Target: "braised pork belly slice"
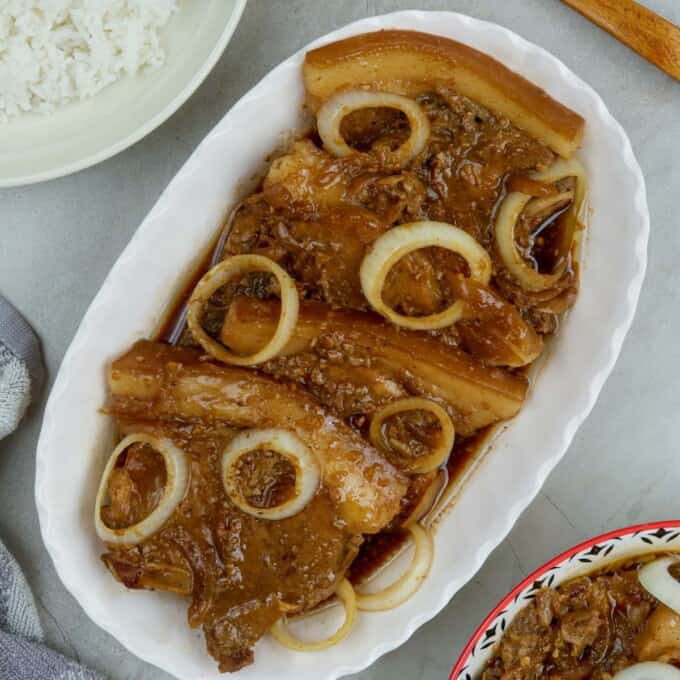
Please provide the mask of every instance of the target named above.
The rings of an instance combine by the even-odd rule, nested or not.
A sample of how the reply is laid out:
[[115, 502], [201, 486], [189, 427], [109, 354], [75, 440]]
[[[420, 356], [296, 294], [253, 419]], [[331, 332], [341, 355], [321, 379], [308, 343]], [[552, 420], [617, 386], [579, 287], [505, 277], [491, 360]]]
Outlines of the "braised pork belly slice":
[[[109, 382], [112, 398], [109, 410], [116, 417], [121, 435], [143, 433], [170, 440], [188, 456], [189, 483], [186, 495], [168, 520], [156, 534], [133, 546], [109, 545], [103, 560], [118, 579], [128, 587], [164, 590], [191, 597], [189, 625], [203, 627], [209, 651], [218, 661], [222, 671], [235, 670], [253, 661], [253, 645], [283, 614], [308, 610], [329, 597], [356, 555], [364, 533], [378, 532], [399, 512], [408, 481], [342, 421], [327, 413], [308, 394], [255, 373], [211, 364], [197, 350], [141, 341], [112, 365]], [[221, 471], [222, 452], [242, 429], [280, 427], [296, 434], [319, 459], [322, 479], [318, 490], [304, 510], [286, 519], [267, 521], [241, 511], [225, 493]], [[114, 493], [110, 482], [106, 517], [137, 517], [153, 503], [146, 496], [157, 488], [139, 468], [138, 454], [122, 456], [113, 479], [125, 480], [126, 494]], [[156, 479], [159, 473], [149, 464], [146, 468]]]
[[320, 460], [323, 481], [337, 501], [341, 518], [356, 533], [374, 533], [384, 526], [398, 510], [399, 502], [406, 489], [406, 480], [368, 444], [342, 421], [330, 415], [304, 391], [280, 383], [248, 370], [218, 365], [202, 360], [202, 353], [194, 349], [173, 347], [160, 343], [140, 341], [127, 353], [112, 364], [109, 383], [112, 400], [111, 410], [115, 415], [148, 419], [211, 419], [223, 421], [239, 429], [258, 428], [281, 428], [295, 433]]
[[[423, 219], [445, 221], [464, 229], [487, 248], [492, 242], [492, 216], [497, 203], [505, 192], [507, 180], [526, 177], [535, 170], [545, 169], [554, 162], [555, 156], [550, 150], [514, 126], [507, 120], [443, 85], [438, 85], [417, 100], [430, 122], [431, 133], [425, 150], [406, 167], [397, 170], [381, 166], [379, 159], [367, 153], [359, 153], [337, 158], [318, 147], [313, 139], [304, 139], [294, 142], [285, 153], [274, 161], [263, 181], [262, 194], [281, 214], [303, 218], [341, 204], [365, 207], [390, 225]], [[375, 128], [375, 109], [362, 109], [347, 116], [348, 140], [363, 138], [367, 130]], [[395, 134], [395, 144], [400, 138], [388, 128], [379, 129], [381, 140]], [[388, 115], [400, 116], [396, 110], [388, 110]]]
[[245, 202], [235, 217], [225, 251], [225, 256], [249, 253], [266, 256], [281, 265], [307, 293], [337, 305], [362, 309], [367, 304], [362, 292], [358, 272], [367, 247], [390, 227], [379, 216], [362, 207], [346, 204], [324, 207], [323, 211], [300, 217], [283, 215], [259, 193]]
[[[228, 241], [228, 254], [247, 252], [266, 256], [282, 265], [302, 287], [305, 296], [318, 299], [334, 306], [367, 311], [369, 307], [362, 291], [359, 275], [361, 263], [369, 247], [389, 227], [367, 209], [344, 205], [327, 208], [312, 221], [285, 219], [262, 197], [246, 202], [239, 212]], [[428, 248], [406, 256], [389, 271], [382, 297], [390, 306], [407, 314], [432, 314], [446, 307], [446, 299], [461, 299], [465, 304], [464, 319], [456, 326], [437, 332], [446, 345], [459, 345], [489, 365], [518, 366], [527, 364], [539, 355], [543, 346], [542, 340], [514, 306], [492, 289], [474, 283], [463, 275], [458, 255], [439, 249]]]
[[[520, 366], [532, 361], [541, 351], [541, 343], [534, 329], [551, 331], [550, 318], [556, 314], [545, 306], [546, 296], [514, 295], [506, 273], [493, 248], [493, 214], [504, 194], [506, 179], [516, 182], [536, 168], [544, 168], [554, 157], [550, 151], [519, 131], [463, 97], [444, 91], [425, 98], [421, 103], [432, 122], [432, 136], [426, 157], [416, 159], [411, 167], [395, 172], [382, 169], [373, 157], [363, 153], [335, 159], [308, 139], [295, 142], [286, 154], [274, 161], [263, 183], [262, 191], [248, 198], [236, 213], [225, 249], [225, 256], [246, 253], [262, 254], [282, 265], [303, 288], [304, 295], [338, 307], [368, 310], [358, 277], [362, 260], [376, 239], [395, 225], [425, 219], [443, 221], [464, 229], [492, 254], [495, 272], [490, 287], [485, 287], [486, 298], [494, 302], [481, 306], [474, 292], [466, 300], [466, 322], [440, 333], [449, 344], [460, 344], [491, 365]], [[425, 248], [402, 257], [391, 269], [383, 290], [383, 298], [390, 307], [405, 315], [427, 315], [440, 311], [469, 288], [461, 288], [455, 280], [466, 277], [466, 265], [459, 255], [436, 248]], [[574, 286], [574, 278], [568, 271], [549, 297], [553, 298]], [[361, 129], [360, 121], [353, 121], [353, 126]]]
[[[486, 367], [455, 348], [449, 347], [423, 333], [404, 332], [385, 322], [376, 314], [334, 309], [319, 302], [303, 302], [293, 336], [279, 357], [261, 366], [262, 370], [278, 378], [298, 382], [341, 417], [368, 416], [385, 403], [406, 395], [426, 396], [442, 403], [447, 408], [458, 434], [468, 435], [485, 426], [513, 416], [518, 412], [526, 395], [527, 383], [525, 378], [496, 368]], [[278, 319], [279, 304], [240, 296], [230, 305], [222, 331], [222, 341], [235, 351], [247, 353], [260, 346], [270, 337]]]
[[501, 115], [565, 157], [571, 157], [580, 144], [584, 133], [585, 122], [582, 117], [550, 97], [546, 92], [491, 57], [464, 44], [439, 36], [409, 30], [382, 30], [358, 35], [328, 44], [307, 53], [303, 67], [307, 107], [314, 112], [337, 92], [358, 88], [397, 93], [415, 98], [441, 84], [446, 85]]
[[189, 458], [191, 481], [185, 498], [162, 530], [138, 545], [127, 548], [110, 546], [103, 559], [114, 575], [127, 587], [167, 591], [191, 597], [188, 618], [191, 627], [203, 626], [209, 652], [218, 660], [221, 671], [233, 671], [252, 662], [254, 644], [283, 613], [308, 610], [328, 598], [356, 555], [362, 537], [349, 530], [339, 517], [337, 506], [323, 487], [305, 509], [293, 517], [275, 522], [261, 520], [242, 512], [231, 503], [223, 491], [220, 472], [220, 454], [237, 431], [222, 424], [199, 420], [188, 422], [161, 421], [119, 417], [120, 433], [143, 432], [171, 439]]

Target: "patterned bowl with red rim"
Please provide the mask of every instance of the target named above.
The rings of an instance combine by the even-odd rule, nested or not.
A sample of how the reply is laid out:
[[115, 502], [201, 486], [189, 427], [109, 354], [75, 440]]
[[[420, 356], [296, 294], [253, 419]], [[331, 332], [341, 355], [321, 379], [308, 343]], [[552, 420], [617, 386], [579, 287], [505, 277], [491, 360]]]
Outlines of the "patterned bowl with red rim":
[[585, 541], [558, 555], [529, 575], [507, 594], [482, 622], [464, 648], [448, 680], [478, 680], [485, 666], [506, 629], [516, 615], [534, 598], [537, 591], [544, 587], [557, 587], [562, 583], [587, 573], [603, 569], [608, 565], [629, 557], [651, 553], [680, 551], [680, 520], [667, 520], [637, 525], [610, 532]]

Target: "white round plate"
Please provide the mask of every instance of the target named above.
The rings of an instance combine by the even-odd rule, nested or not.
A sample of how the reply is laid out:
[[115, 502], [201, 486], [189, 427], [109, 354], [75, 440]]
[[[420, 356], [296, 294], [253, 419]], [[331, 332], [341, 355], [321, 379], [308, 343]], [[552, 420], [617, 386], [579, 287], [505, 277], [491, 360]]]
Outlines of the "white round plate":
[[158, 69], [150, 69], [135, 77], [125, 76], [90, 99], [60, 107], [54, 113], [25, 115], [0, 124], [0, 188], [24, 185], [67, 175], [105, 160], [135, 143], [155, 129], [182, 105], [203, 81], [220, 57], [238, 24], [247, 0], [182, 0], [177, 11], [161, 32], [161, 40], [166, 52], [166, 62]]
[[[452, 37], [492, 55], [583, 115], [588, 125], [580, 157], [590, 176], [590, 229], [584, 245], [581, 292], [521, 413], [502, 432], [463, 486], [451, 511], [442, 518], [435, 535], [436, 555], [431, 574], [416, 595], [399, 608], [386, 612], [361, 614], [349, 638], [331, 649], [311, 654], [294, 653], [265, 638], [256, 647], [256, 662], [239, 673], [242, 679], [276, 678], [282, 670], [298, 680], [331, 679], [363, 669], [383, 654], [403, 643], [415, 630], [442, 609], [457, 590], [470, 579], [535, 496], [551, 470], [563, 456], [578, 427], [590, 411], [618, 355], [635, 310], [644, 275], [649, 224], [643, 178], [626, 135], [595, 92], [554, 57], [503, 28], [455, 13], [409, 11], [359, 21], [322, 38], [285, 61], [246, 94], [210, 133], [166, 189], [113, 268], [86, 315], [64, 359], [47, 406], [37, 453], [36, 498], [44, 541], [61, 579], [91, 618], [135, 654], [180, 678], [220, 678], [200, 634], [186, 627], [186, 602], [160, 593], [129, 591], [113, 580], [99, 559], [103, 549], [94, 532], [92, 510], [97, 484], [107, 454], [111, 423], [97, 409], [106, 402], [105, 372], [109, 362], [138, 339], [150, 335], [181, 284], [177, 276], [191, 271], [211, 242], [227, 210], [243, 193], [243, 182], [260, 171], [267, 156], [289, 132], [302, 124], [303, 89], [300, 70], [306, 49], [355, 34], [385, 28], [408, 28]], [[315, 629], [338, 613], [330, 610], [296, 625]]]

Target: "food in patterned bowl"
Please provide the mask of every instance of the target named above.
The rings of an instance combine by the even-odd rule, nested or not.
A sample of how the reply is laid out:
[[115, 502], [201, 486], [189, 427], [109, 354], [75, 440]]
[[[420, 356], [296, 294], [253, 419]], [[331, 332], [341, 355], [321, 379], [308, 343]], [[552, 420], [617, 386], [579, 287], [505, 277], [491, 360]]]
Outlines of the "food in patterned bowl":
[[680, 520], [633, 526], [593, 538], [562, 553], [532, 573], [512, 590], [483, 621], [464, 649], [449, 680], [515, 680], [591, 678], [597, 680], [680, 680], [680, 581]]

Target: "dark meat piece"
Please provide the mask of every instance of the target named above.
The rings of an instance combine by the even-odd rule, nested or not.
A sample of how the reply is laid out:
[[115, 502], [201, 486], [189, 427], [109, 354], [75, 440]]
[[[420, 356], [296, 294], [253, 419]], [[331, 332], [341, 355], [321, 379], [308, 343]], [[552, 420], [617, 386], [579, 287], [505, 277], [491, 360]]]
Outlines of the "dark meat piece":
[[[506, 631], [482, 676], [482, 680], [523, 680], [588, 678], [594, 680], [610, 680], [616, 673], [639, 660], [655, 658], [654, 653], [673, 648], [673, 643], [656, 645], [652, 641], [659, 628], [655, 626], [654, 619], [660, 610], [657, 601], [642, 588], [637, 577], [638, 563], [630, 563], [612, 572], [572, 580], [553, 590], [542, 590], [537, 593], [533, 602], [516, 616]], [[658, 617], [663, 619], [663, 609]]]
[[[454, 327], [464, 349], [477, 358], [490, 365], [515, 367], [529, 364], [539, 356], [543, 349], [543, 341], [532, 325], [526, 323], [516, 308], [492, 289], [481, 285], [471, 279], [458, 276], [447, 276], [447, 284], [452, 296], [465, 302], [464, 318]], [[447, 338], [449, 334], [449, 328], [441, 332], [442, 337]]]
[[220, 454], [235, 431], [208, 422], [178, 423], [121, 418], [121, 434], [140, 431], [170, 438], [188, 454], [190, 462], [190, 486], [186, 497], [162, 530], [139, 545], [128, 549], [111, 546], [103, 560], [127, 587], [162, 589], [190, 596], [189, 622], [192, 627], [203, 626], [209, 652], [219, 661], [221, 671], [233, 671], [252, 661], [252, 646], [283, 613], [307, 610], [330, 596], [356, 554], [360, 541], [339, 519], [336, 505], [323, 487], [303, 511], [289, 519], [271, 522], [247, 515], [231, 504], [222, 487], [219, 469]]
[[102, 516], [108, 527], [115, 528], [124, 528], [137, 523], [150, 514], [157, 505], [163, 493], [167, 477], [164, 462], [161, 456], [150, 447], [142, 444], [133, 444], [121, 455], [109, 478], [108, 491], [110, 502], [102, 507]]
[[262, 197], [256, 196], [242, 207], [235, 219], [224, 256], [248, 252], [263, 255], [281, 264], [303, 288], [305, 294], [316, 294], [334, 305], [362, 308], [366, 305], [361, 288], [358, 272], [367, 247], [389, 228], [378, 216], [363, 208], [346, 205], [325, 207], [319, 215], [305, 220], [284, 216]]
[[[104, 560], [110, 570], [128, 587], [161, 589], [190, 596], [189, 624], [203, 627], [209, 651], [218, 660], [221, 671], [235, 670], [252, 661], [252, 646], [283, 613], [306, 611], [329, 597], [355, 557], [364, 532], [378, 531], [400, 511], [407, 480], [388, 464], [355, 432], [319, 407], [308, 395], [250, 372], [211, 364], [195, 350], [141, 341], [112, 365], [110, 380], [112, 399], [110, 411], [118, 420], [120, 433], [143, 432], [170, 439], [187, 454], [190, 466], [189, 487], [183, 501], [160, 531], [134, 547], [110, 546]], [[247, 515], [232, 504], [224, 491], [220, 470], [221, 452], [239, 430], [252, 427], [281, 427], [295, 432], [321, 460], [322, 484], [310, 503], [295, 516], [273, 522]], [[110, 512], [116, 517], [122, 510], [117, 503], [138, 514], [147, 507], [146, 497], [112, 494]], [[265, 452], [261, 480], [278, 474]], [[253, 481], [249, 488], [265, 497], [274, 487]], [[255, 462], [244, 461], [252, 482]], [[153, 488], [147, 479], [139, 488]]]
[[[336, 310], [320, 303], [308, 302], [302, 305], [293, 336], [279, 357], [263, 365], [261, 369], [279, 378], [299, 382], [342, 417], [347, 418], [360, 414], [369, 415], [385, 403], [405, 394], [425, 396], [444, 403], [459, 434], [470, 434], [484, 426], [512, 416], [519, 410], [526, 394], [526, 380], [498, 369], [486, 367], [476, 362], [460, 351], [446, 346], [425, 334], [402, 331], [386, 323], [375, 314]], [[235, 351], [247, 354], [272, 335], [279, 312], [279, 304], [238, 297], [230, 306], [221, 339]], [[333, 389], [337, 383], [339, 392]]]
[[398, 510], [399, 500], [406, 490], [406, 480], [365, 441], [341, 421], [329, 414], [303, 391], [279, 383], [248, 370], [218, 365], [202, 360], [202, 353], [188, 348], [175, 348], [164, 344], [141, 341], [112, 365], [109, 380], [112, 403], [111, 409], [114, 415], [144, 419], [175, 420], [209, 419], [221, 421], [239, 429], [275, 427], [293, 431], [319, 458], [324, 483], [338, 501], [340, 515], [351, 529], [359, 533], [373, 533], [386, 524]]
[[503, 194], [505, 177], [511, 174], [523, 174], [549, 166], [555, 157], [551, 151], [514, 126], [506, 119], [498, 116], [451, 90], [440, 88], [439, 92], [421, 97], [420, 101], [427, 112], [431, 122], [431, 138], [417, 173], [426, 186], [431, 187], [424, 209], [430, 219], [448, 222], [465, 229], [489, 250], [492, 242], [492, 216], [496, 204]]
[[396, 149], [408, 139], [410, 132], [408, 120], [404, 113], [393, 108], [379, 107], [375, 108], [360, 109], [349, 114], [342, 121], [340, 127], [341, 134], [347, 143], [353, 148], [364, 152], [371, 151], [381, 160], [381, 150], [389, 151]]
[[[425, 219], [444, 221], [466, 230], [493, 254], [493, 219], [495, 208], [504, 195], [506, 178], [512, 176], [515, 186], [531, 171], [549, 166], [555, 154], [509, 123], [454, 92], [444, 90], [419, 98], [431, 122], [431, 137], [426, 150], [405, 169], [395, 170], [383, 167], [376, 154], [353, 154], [344, 158], [332, 158], [308, 139], [294, 143], [288, 153], [274, 161], [264, 182], [262, 192], [249, 199], [236, 217], [224, 255], [252, 252], [263, 254], [280, 263], [304, 288], [304, 295], [338, 307], [367, 309], [358, 278], [359, 267], [369, 245], [393, 224]], [[389, 306], [408, 314], [429, 314], [450, 304], [454, 297], [449, 281], [452, 274], [465, 273], [466, 267], [459, 256], [430, 247], [405, 256], [390, 271], [382, 294]], [[494, 294], [500, 301], [502, 296], [518, 307], [525, 320], [546, 334], [555, 330], [554, 316], [560, 312], [544, 306], [546, 296], [525, 295], [494, 257], [499, 283]], [[370, 137], [373, 124], [388, 114], [366, 111], [350, 120], [349, 131], [361, 138]], [[467, 335], [476, 336], [466, 344], [490, 355], [492, 364], [496, 360], [487, 343], [479, 342], [490, 323], [488, 313], [474, 325], [468, 325]], [[380, 139], [398, 142], [401, 128], [390, 123]], [[574, 284], [568, 276], [550, 295], [552, 300]], [[573, 304], [573, 296], [562, 298], [563, 309]]]
[[234, 466], [233, 470], [244, 498], [251, 505], [258, 508], [268, 508], [280, 505], [294, 497], [296, 475], [295, 468], [287, 458], [274, 451], [257, 449], [242, 456]]
[[600, 612], [584, 610], [570, 611], [561, 619], [559, 632], [562, 638], [567, 644], [571, 646], [571, 652], [573, 656], [580, 657], [586, 648], [593, 645], [597, 638], [602, 627], [606, 624], [606, 620], [602, 618]]

